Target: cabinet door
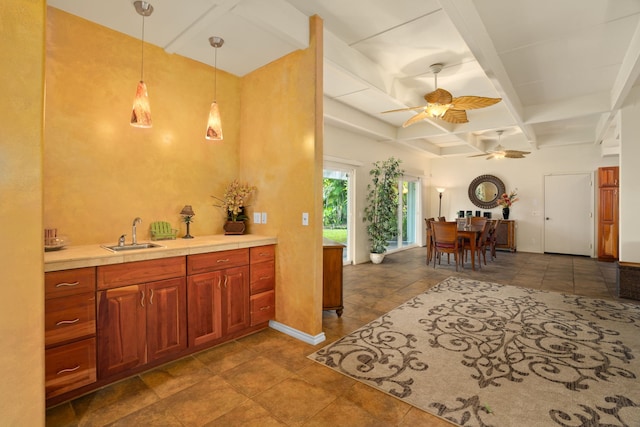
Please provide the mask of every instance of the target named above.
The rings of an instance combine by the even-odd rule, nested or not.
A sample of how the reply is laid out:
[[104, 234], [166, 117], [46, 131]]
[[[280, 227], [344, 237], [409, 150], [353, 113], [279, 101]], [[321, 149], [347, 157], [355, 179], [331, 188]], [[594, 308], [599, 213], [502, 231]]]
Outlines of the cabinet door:
[[224, 269], [223, 287], [225, 307], [224, 311], [226, 316], [225, 320], [224, 329], [224, 333], [233, 333], [244, 329], [250, 325], [250, 297], [249, 266]]
[[187, 347], [186, 297], [186, 286], [185, 278], [177, 278], [157, 282], [147, 283], [146, 288], [146, 296], [145, 300], [147, 321], [147, 356], [149, 361], [179, 352]]
[[212, 272], [188, 276], [187, 282], [188, 343], [190, 347], [196, 346], [216, 340], [222, 336], [222, 288], [223, 272], [219, 271]]
[[598, 179], [600, 188], [605, 187], [619, 187], [619, 167], [604, 167], [598, 169]]
[[97, 329], [98, 347], [98, 366], [99, 378], [102, 379], [146, 363], [146, 330], [145, 297], [144, 286], [132, 285], [98, 292], [98, 325]]
[[618, 258], [618, 189], [614, 187], [607, 187], [599, 189], [599, 208], [598, 231], [598, 258], [604, 260], [614, 260]]

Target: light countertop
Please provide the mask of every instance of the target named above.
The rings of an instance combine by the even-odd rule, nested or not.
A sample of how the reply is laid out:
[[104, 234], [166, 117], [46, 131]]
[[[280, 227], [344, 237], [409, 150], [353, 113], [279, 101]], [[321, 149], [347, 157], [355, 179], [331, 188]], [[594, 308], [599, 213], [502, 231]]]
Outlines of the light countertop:
[[[251, 234], [239, 235], [224, 235], [196, 236], [192, 239], [178, 238], [174, 240], [161, 240], [151, 242], [162, 246], [154, 248], [115, 252], [102, 248], [100, 244], [82, 245], [65, 247], [59, 250], [44, 253], [44, 271], [46, 272], [85, 267], [105, 265], [147, 260], [237, 249], [274, 244], [278, 243], [275, 236], [268, 236]], [[113, 246], [114, 242], [103, 244]], [[149, 241], [141, 241], [137, 243], [146, 243]]]

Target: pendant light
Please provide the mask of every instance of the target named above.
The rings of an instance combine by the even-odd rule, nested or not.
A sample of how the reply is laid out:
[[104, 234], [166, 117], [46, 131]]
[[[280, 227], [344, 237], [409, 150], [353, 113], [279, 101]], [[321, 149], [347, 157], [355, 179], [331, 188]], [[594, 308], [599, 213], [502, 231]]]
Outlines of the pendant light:
[[223, 140], [223, 134], [219, 109], [216, 101], [217, 91], [217, 49], [223, 45], [224, 41], [222, 38], [213, 36], [209, 38], [210, 45], [215, 48], [214, 65], [215, 69], [214, 80], [214, 100], [211, 105], [209, 115], [205, 138], [208, 140]]
[[145, 17], [150, 16], [154, 10], [151, 4], [145, 1], [135, 1], [134, 5], [136, 12], [142, 16], [141, 69], [141, 75], [139, 83], [138, 83], [132, 109], [130, 124], [135, 127], [144, 128], [151, 128], [152, 124], [150, 106], [147, 89], [146, 85], [143, 80], [144, 62], [144, 29]]

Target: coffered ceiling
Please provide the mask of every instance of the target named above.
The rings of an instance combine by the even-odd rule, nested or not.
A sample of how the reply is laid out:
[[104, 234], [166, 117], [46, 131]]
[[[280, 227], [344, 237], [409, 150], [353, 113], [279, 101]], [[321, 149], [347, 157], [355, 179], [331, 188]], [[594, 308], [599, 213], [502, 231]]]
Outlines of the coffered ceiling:
[[[509, 149], [537, 150], [566, 145], [600, 144], [604, 154], [616, 153], [617, 140], [616, 113], [625, 103], [632, 87], [639, 84], [640, 66], [640, 0], [214, 0], [151, 0], [155, 12], [145, 20], [145, 41], [180, 55], [212, 65], [215, 59], [208, 38], [215, 35], [225, 38], [224, 48], [218, 51], [217, 67], [240, 77], [288, 53], [308, 46], [308, 16], [316, 14], [324, 20], [324, 72], [325, 122], [369, 135], [378, 140], [403, 144], [434, 157], [474, 155], [493, 148], [498, 143], [497, 130], [504, 130], [500, 143]], [[380, 113], [387, 110], [424, 105], [423, 95], [436, 89], [430, 64], [443, 63], [444, 67], [438, 75], [438, 85], [456, 96], [471, 95], [502, 98], [502, 102], [487, 108], [467, 111], [469, 123], [453, 125], [436, 119], [426, 120], [403, 129], [402, 124], [416, 112]], [[133, 0], [49, 0], [47, 4], [136, 38], [141, 38], [141, 17], [134, 11]]]

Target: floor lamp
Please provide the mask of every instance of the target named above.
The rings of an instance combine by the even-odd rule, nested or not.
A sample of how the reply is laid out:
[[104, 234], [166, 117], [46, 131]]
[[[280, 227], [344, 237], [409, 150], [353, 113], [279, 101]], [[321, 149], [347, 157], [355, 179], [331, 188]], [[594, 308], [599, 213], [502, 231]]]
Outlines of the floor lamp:
[[438, 217], [441, 217], [441, 210], [442, 196], [445, 190], [445, 188], [438, 188], [436, 189], [439, 194], [439, 204]]

